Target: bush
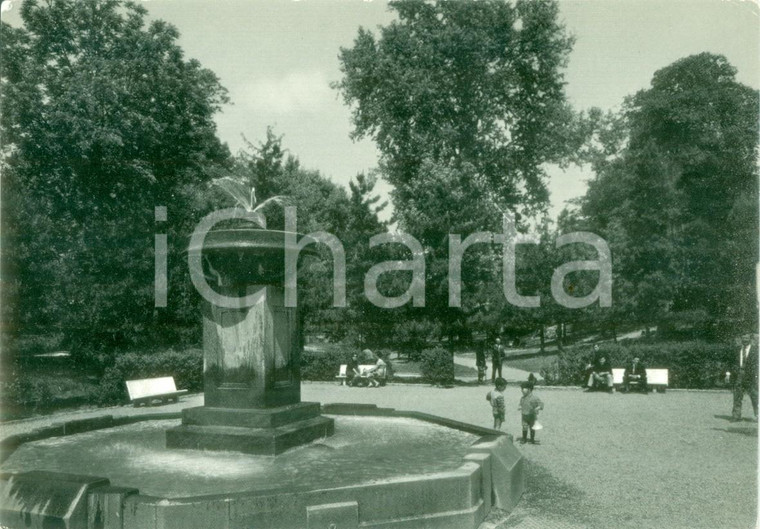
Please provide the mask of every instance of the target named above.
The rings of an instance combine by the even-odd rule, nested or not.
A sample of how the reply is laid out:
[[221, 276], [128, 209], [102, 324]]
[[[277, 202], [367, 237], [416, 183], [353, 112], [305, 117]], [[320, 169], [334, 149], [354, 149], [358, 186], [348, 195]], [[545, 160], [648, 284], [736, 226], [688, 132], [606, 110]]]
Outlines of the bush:
[[422, 350], [420, 365], [421, 372], [424, 378], [432, 384], [447, 385], [452, 385], [454, 382], [454, 364], [452, 352], [440, 347]]
[[305, 349], [301, 355], [301, 379], [306, 380], [317, 381], [334, 380], [339, 371], [340, 365], [348, 363], [354, 349], [339, 345], [331, 345], [323, 349]]
[[3, 345], [6, 349], [4, 353], [5, 357], [25, 358], [40, 354], [53, 352], [63, 347], [63, 341], [64, 337], [62, 333], [51, 333], [47, 334], [14, 336], [3, 335]]
[[47, 381], [14, 373], [10, 382], [3, 384], [2, 391], [3, 406], [15, 409], [28, 409], [36, 412], [48, 408], [54, 400], [53, 393]]
[[[722, 387], [723, 373], [731, 368], [735, 348], [730, 344], [723, 344], [694, 341], [684, 342], [634, 343], [628, 342], [600, 344], [599, 353], [609, 359], [613, 367], [623, 367], [635, 356], [639, 356], [648, 368], [665, 368], [669, 370], [669, 386], [675, 388], [704, 389]], [[582, 385], [585, 366], [592, 360], [590, 346], [566, 348], [559, 356], [555, 370], [547, 370], [548, 377], [542, 372], [547, 384], [568, 385]]]
[[125, 384], [127, 380], [173, 376], [178, 388], [193, 391], [203, 391], [203, 354], [201, 349], [189, 349], [184, 351], [178, 351], [170, 350], [161, 352], [143, 353], [128, 353], [117, 356], [112, 365], [106, 368], [98, 388], [94, 392], [93, 399], [100, 404], [107, 404], [126, 401], [128, 397]]
[[433, 322], [425, 320], [404, 320], [395, 325], [393, 331], [394, 343], [399, 344], [399, 350], [405, 352], [409, 360], [418, 361], [422, 358], [422, 351], [426, 348], [428, 341], [434, 338], [440, 334], [440, 326]]

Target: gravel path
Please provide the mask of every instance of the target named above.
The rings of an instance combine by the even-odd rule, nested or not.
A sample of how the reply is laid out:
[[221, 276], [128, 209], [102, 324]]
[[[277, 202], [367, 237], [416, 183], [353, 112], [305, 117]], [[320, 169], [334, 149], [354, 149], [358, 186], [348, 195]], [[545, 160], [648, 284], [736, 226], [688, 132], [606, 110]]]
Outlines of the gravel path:
[[[537, 393], [547, 405], [540, 419], [545, 428], [539, 433], [540, 445], [525, 445], [520, 448], [529, 461], [527, 493], [512, 514], [493, 513], [480, 529], [574, 529], [578, 528], [745, 529], [756, 527], [757, 515], [758, 438], [756, 422], [728, 423], [732, 395], [728, 392], [706, 392], [670, 391], [664, 394], [632, 395], [581, 392], [575, 389], [537, 388]], [[419, 385], [391, 385], [377, 389], [353, 388], [327, 383], [302, 383], [303, 401], [372, 403], [381, 406], [422, 411], [490, 427], [491, 421], [485, 386], [442, 389]], [[0, 425], [2, 437], [56, 422], [97, 415], [165, 412], [202, 404], [201, 394], [184, 397], [179, 404], [143, 409], [125, 407], [62, 413]], [[506, 392], [508, 414], [505, 429], [512, 434], [519, 434], [519, 417], [516, 410], [520, 390], [512, 384]]]
[[[510, 383], [514, 382], [517, 383], [528, 380], [529, 371], [524, 370], [511, 367], [504, 364], [502, 367], [502, 376]], [[454, 363], [471, 368], [477, 370], [475, 353], [458, 353], [454, 355]], [[490, 357], [487, 361], [487, 367], [486, 378], [490, 382], [491, 374], [492, 367]], [[478, 381], [476, 375], [471, 377], [456, 377], [462, 380], [468, 382]], [[543, 377], [538, 373], [533, 374], [539, 381], [543, 381]]]

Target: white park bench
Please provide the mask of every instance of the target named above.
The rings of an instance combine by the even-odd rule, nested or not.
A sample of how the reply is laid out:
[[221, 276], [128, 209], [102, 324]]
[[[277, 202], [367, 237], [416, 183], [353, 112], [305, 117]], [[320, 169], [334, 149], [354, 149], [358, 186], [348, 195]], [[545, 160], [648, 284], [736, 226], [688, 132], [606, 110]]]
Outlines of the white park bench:
[[[652, 388], [661, 393], [665, 392], [669, 382], [669, 373], [667, 369], [646, 368], [647, 378], [647, 385]], [[613, 368], [613, 385], [617, 388], [623, 385], [624, 369], [622, 368]]]
[[347, 376], [347, 364], [342, 364], [339, 369], [339, 373], [335, 378], [341, 381], [341, 385], [345, 385], [345, 383]]
[[126, 384], [130, 399], [136, 408], [142, 404], [149, 404], [154, 400], [159, 400], [163, 403], [170, 401], [177, 402], [179, 396], [187, 392], [187, 390], [177, 390], [173, 377], [158, 377], [160, 378], [144, 379], [126, 381]]
[[[341, 381], [341, 385], [345, 385], [345, 382], [347, 378], [347, 364], [341, 364], [339, 370], [339, 374], [335, 378]], [[376, 367], [376, 364], [367, 364], [363, 365], [358, 365], [361, 378], [366, 378], [369, 371]]]
[[668, 386], [669, 382], [669, 374], [668, 369], [654, 369], [646, 368], [647, 376], [647, 382], [649, 386], [655, 388], [659, 392], [665, 392]]

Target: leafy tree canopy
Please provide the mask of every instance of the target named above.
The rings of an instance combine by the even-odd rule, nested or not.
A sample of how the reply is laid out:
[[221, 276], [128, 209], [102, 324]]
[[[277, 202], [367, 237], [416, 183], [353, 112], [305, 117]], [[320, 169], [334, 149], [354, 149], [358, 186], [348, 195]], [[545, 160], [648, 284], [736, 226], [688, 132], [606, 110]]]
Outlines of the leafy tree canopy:
[[541, 163], [560, 159], [566, 152], [565, 128], [572, 116], [565, 104], [561, 70], [573, 43], [557, 20], [558, 7], [554, 1], [518, 1], [513, 4], [497, 0], [475, 2], [411, 0], [390, 2], [390, 9], [396, 11], [398, 20], [380, 29], [379, 36], [361, 28], [352, 48], [341, 50], [340, 59], [344, 77], [336, 86], [353, 109], [354, 137], [373, 137], [382, 153], [385, 177], [395, 186], [394, 205], [402, 213], [406, 202], [415, 198], [413, 186], [425, 161], [446, 166], [472, 165], [476, 174], [470, 184], [493, 193], [503, 206], [540, 206], [548, 200]]
[[751, 325], [755, 309], [753, 268], [758, 256], [757, 178], [758, 130], [758, 92], [735, 81], [736, 70], [723, 56], [704, 53], [683, 58], [656, 72], [650, 87], [627, 99], [620, 117], [608, 120], [607, 137], [620, 138], [620, 132], [625, 131], [625, 141], [617, 141], [618, 152], [597, 150], [595, 161], [596, 176], [582, 202], [581, 211], [590, 228], [605, 236], [612, 245], [618, 297], [641, 321], [663, 321], [675, 313], [687, 314], [692, 322], [696, 313], [701, 313], [703, 323], [729, 323], [733, 326]]
[[31, 192], [50, 198], [55, 213], [66, 212], [81, 220], [95, 208], [119, 212], [134, 206], [134, 201], [147, 195], [166, 200], [180, 182], [199, 181], [205, 163], [224, 161], [228, 155], [217, 139], [213, 115], [228, 98], [215, 75], [194, 60], [185, 60], [177, 42], [179, 35], [174, 27], [159, 20], [146, 25], [144, 7], [118, 0], [53, 0], [44, 3], [28, 0], [21, 5], [22, 30], [3, 25], [3, 100], [2, 133], [8, 161]]
[[[22, 28], [13, 28], [3, 22], [0, 82], [3, 112], [0, 121], [3, 149], [3, 227], [6, 246], [3, 267], [10, 279], [4, 316], [16, 332], [38, 328], [61, 328], [78, 337], [98, 341], [107, 333], [111, 345], [147, 331], [149, 327], [175, 315], [177, 310], [155, 311], [153, 295], [153, 234], [162, 230], [175, 243], [190, 231], [192, 189], [209, 178], [215, 167], [228, 166], [229, 150], [217, 140], [213, 115], [228, 98], [216, 76], [196, 61], [185, 59], [174, 27], [162, 21], [147, 22], [145, 8], [119, 0], [26, 0], [21, 6]], [[156, 223], [154, 206], [167, 206], [168, 221]], [[175, 268], [181, 255], [171, 252], [169, 267]]]

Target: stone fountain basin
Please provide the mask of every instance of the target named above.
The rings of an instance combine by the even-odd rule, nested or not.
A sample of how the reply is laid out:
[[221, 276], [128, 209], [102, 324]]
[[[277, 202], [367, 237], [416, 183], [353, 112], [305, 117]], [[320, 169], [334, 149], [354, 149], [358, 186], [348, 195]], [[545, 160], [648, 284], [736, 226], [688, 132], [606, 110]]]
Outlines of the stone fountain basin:
[[[51, 518], [55, 505], [39, 495], [60, 477], [65, 484], [53, 486], [61, 513], [79, 513], [85, 525], [68, 523], [68, 527], [95, 527], [96, 518], [116, 517], [123, 529], [151, 527], [240, 527], [303, 528], [384, 527], [476, 528], [494, 505], [509, 511], [519, 499], [524, 487], [523, 460], [509, 438], [494, 431], [419, 413], [380, 409], [371, 406], [327, 405], [324, 412], [336, 418], [336, 435], [276, 456], [256, 456], [237, 453], [165, 449], [162, 432], [177, 419], [141, 421], [134, 424], [27, 443], [10, 456], [2, 466], [4, 474], [0, 523], [9, 527], [26, 527], [25, 517], [11, 511], [15, 502], [18, 511]], [[48, 473], [6, 474], [35, 469]], [[71, 473], [91, 475], [74, 479]], [[70, 495], [60, 493], [70, 489]]]
[[[293, 233], [279, 230], [269, 230], [261, 228], [230, 228], [226, 229], [213, 229], [207, 233], [202, 246], [190, 244], [187, 251], [235, 251], [239, 250], [252, 251], [264, 254], [281, 254], [285, 248], [296, 250], [297, 244], [286, 245], [286, 235]], [[296, 234], [296, 242], [300, 242], [305, 236], [301, 234]], [[309, 252], [308, 248], [304, 248], [303, 252]], [[308, 238], [309, 242], [315, 239]]]
[[[214, 229], [208, 232], [202, 242], [190, 241], [187, 251], [191, 253], [199, 253], [208, 259], [203, 261], [204, 273], [208, 280], [212, 279], [213, 275], [208, 268], [209, 263], [217, 270], [225, 275], [235, 283], [266, 283], [279, 284], [284, 274], [285, 260], [285, 251], [299, 252], [298, 242], [309, 242], [300, 252], [299, 256], [316, 257], [318, 253], [314, 244], [315, 239], [298, 233], [289, 241], [286, 237], [295, 233], [251, 227], [240, 228]], [[299, 260], [302, 266], [305, 261]]]

